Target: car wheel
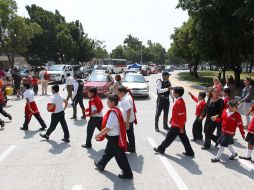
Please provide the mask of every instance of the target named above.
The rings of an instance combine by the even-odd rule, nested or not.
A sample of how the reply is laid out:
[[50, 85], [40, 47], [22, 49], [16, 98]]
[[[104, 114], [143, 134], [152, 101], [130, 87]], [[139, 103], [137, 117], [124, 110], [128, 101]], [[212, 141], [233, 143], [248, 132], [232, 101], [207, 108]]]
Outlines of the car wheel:
[[63, 84], [65, 83], [65, 79], [64, 76], [62, 76], [61, 81], [62, 85]]

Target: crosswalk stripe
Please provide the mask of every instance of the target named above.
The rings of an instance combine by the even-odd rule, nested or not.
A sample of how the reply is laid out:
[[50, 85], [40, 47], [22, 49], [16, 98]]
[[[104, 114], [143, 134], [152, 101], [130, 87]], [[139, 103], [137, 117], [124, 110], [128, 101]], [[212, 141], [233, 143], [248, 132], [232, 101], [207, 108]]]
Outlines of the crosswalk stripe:
[[2, 162], [8, 155], [9, 154], [15, 149], [16, 145], [10, 145], [0, 156], [0, 162]]

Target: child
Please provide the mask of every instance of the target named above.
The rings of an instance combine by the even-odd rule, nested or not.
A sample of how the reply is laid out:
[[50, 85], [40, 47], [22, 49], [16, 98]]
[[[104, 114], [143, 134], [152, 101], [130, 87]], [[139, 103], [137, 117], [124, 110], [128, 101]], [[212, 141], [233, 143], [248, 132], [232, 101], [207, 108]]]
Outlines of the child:
[[173, 91], [173, 95], [176, 100], [173, 106], [172, 110], [172, 114], [171, 121], [170, 120], [171, 127], [167, 135], [165, 140], [156, 148], [154, 148], [154, 151], [157, 152], [164, 154], [166, 148], [174, 141], [178, 135], [181, 141], [184, 146], [186, 152], [183, 152], [183, 155], [188, 156], [194, 157], [194, 152], [191, 146], [190, 142], [188, 138], [185, 130], [186, 116], [186, 108], [185, 103], [182, 97], [184, 93], [184, 91], [183, 87], [174, 87]]
[[47, 141], [49, 138], [49, 137], [51, 134], [56, 128], [56, 127], [60, 121], [64, 134], [64, 138], [61, 140], [67, 143], [69, 143], [70, 142], [69, 137], [70, 139], [68, 127], [65, 118], [65, 112], [64, 112], [68, 105], [68, 102], [58, 93], [59, 91], [59, 87], [58, 85], [54, 85], [53, 87], [52, 85], [52, 92], [53, 96], [51, 98], [51, 103], [50, 108], [47, 109], [49, 110], [53, 110], [53, 112], [51, 116], [51, 121], [50, 126], [46, 133], [47, 134], [40, 134], [41, 137], [46, 139]]
[[101, 100], [97, 95], [97, 89], [95, 88], [90, 88], [88, 91], [88, 97], [90, 98], [89, 103], [89, 108], [85, 110], [87, 111], [85, 112], [90, 112], [85, 116], [90, 117], [90, 120], [88, 121], [87, 130], [86, 144], [85, 144], [80, 145], [84, 148], [92, 148], [91, 140], [96, 126], [99, 131], [101, 130], [101, 129], [103, 114], [102, 109], [103, 111], [103, 105]]
[[245, 138], [245, 135], [242, 120], [241, 115], [237, 112], [238, 106], [237, 108], [238, 104], [236, 101], [233, 100], [228, 102], [228, 108], [224, 109], [221, 117], [222, 125], [222, 134], [218, 140], [219, 146], [220, 144], [219, 150], [215, 158], [211, 159], [211, 162], [219, 162], [222, 154], [226, 146], [228, 148], [231, 153], [231, 155], [229, 158], [230, 160], [234, 160], [238, 155], [233, 148], [232, 145], [234, 143], [233, 138], [235, 134], [236, 130], [237, 126], [238, 127], [243, 138]]
[[35, 95], [39, 94], [38, 93], [38, 86], [39, 80], [35, 77], [37, 76], [33, 76], [31, 81], [33, 90]]
[[24, 84], [25, 89], [26, 89], [24, 93], [23, 92], [23, 96], [26, 100], [25, 113], [25, 121], [23, 125], [24, 126], [19, 129], [24, 130], [28, 130], [28, 126], [30, 122], [32, 116], [35, 115], [33, 116], [37, 119], [41, 126], [40, 130], [43, 130], [47, 128], [47, 127], [43, 119], [42, 118], [38, 109], [35, 101], [34, 100], [34, 92], [30, 89], [31, 87], [29, 83], [25, 83], [27, 84]]
[[118, 177], [124, 179], [133, 179], [133, 174], [130, 167], [128, 160], [124, 151], [128, 150], [127, 149], [126, 131], [125, 126], [124, 120], [121, 112], [117, 106], [119, 101], [117, 95], [110, 95], [108, 98], [108, 104], [109, 110], [106, 114], [103, 119], [102, 130], [97, 136], [96, 134], [96, 140], [99, 141], [103, 140], [106, 135], [108, 140], [105, 151], [100, 161], [99, 162], [95, 162], [95, 166], [101, 171], [103, 171], [107, 164], [111, 159], [111, 158], [115, 157], [116, 160], [119, 166], [123, 171], [123, 174], [119, 174]]
[[231, 92], [229, 88], [224, 88], [222, 92], [222, 94], [223, 98], [222, 98], [224, 102], [224, 109], [228, 108], [228, 103], [230, 100], [230, 96]]
[[1, 83], [0, 86], [0, 113], [4, 116], [8, 118], [10, 120], [12, 120], [12, 116], [3, 109], [5, 108], [3, 108], [6, 104], [6, 100], [3, 93], [2, 89], [3, 83]]
[[[253, 115], [252, 119], [248, 127], [248, 133], [245, 140], [248, 142], [248, 148], [245, 156], [239, 156], [240, 159], [250, 160], [251, 162], [251, 156], [253, 151], [254, 145], [254, 115]], [[254, 113], [254, 103], [247, 114], [248, 115], [250, 115], [253, 111]]]
[[190, 91], [189, 94], [193, 100], [197, 103], [196, 108], [196, 114], [195, 112], [196, 117], [195, 121], [194, 121], [192, 130], [193, 136], [193, 137], [192, 141], [201, 140], [203, 139], [202, 130], [202, 119], [200, 117], [204, 109], [206, 104], [205, 100], [206, 96], [206, 93], [204, 92], [199, 92], [198, 98], [196, 98]]

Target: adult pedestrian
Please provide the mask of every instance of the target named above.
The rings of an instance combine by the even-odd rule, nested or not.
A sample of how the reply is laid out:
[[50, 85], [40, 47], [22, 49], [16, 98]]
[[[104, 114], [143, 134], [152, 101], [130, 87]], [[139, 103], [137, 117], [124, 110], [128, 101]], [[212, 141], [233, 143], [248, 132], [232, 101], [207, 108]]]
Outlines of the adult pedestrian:
[[10, 80], [12, 76], [10, 71], [11, 70], [7, 69], [5, 71], [5, 77], [6, 81], [9, 81]]
[[41, 137], [46, 139], [47, 140], [48, 140], [51, 134], [56, 128], [59, 122], [60, 122], [61, 125], [64, 133], [64, 138], [61, 140], [68, 143], [69, 142], [70, 142], [69, 138], [70, 138], [68, 127], [65, 118], [65, 112], [64, 112], [68, 105], [68, 103], [59, 93], [59, 87], [58, 85], [54, 85], [53, 87], [52, 85], [52, 93], [51, 102], [48, 108], [48, 111], [52, 112], [50, 126], [45, 134], [40, 134]]
[[64, 89], [67, 89], [67, 98], [66, 99], [68, 103], [69, 99], [73, 100], [72, 99], [72, 93], [73, 87], [74, 79], [71, 75], [70, 73], [67, 73], [66, 85]]
[[5, 78], [5, 74], [4, 70], [0, 67], [0, 79], [4, 79]]
[[232, 75], [228, 76], [226, 78], [226, 83], [224, 87], [222, 88], [225, 89], [227, 88], [230, 89], [230, 99], [233, 100], [235, 99], [235, 92], [236, 88], [235, 85], [235, 81]]
[[163, 72], [162, 75], [162, 80], [160, 79], [158, 79], [156, 83], [157, 87], [157, 102], [156, 106], [155, 125], [155, 131], [157, 132], [161, 131], [159, 129], [159, 118], [161, 114], [162, 110], [163, 112], [163, 127], [165, 130], [169, 130], [168, 123], [168, 116], [170, 104], [169, 96], [171, 95], [171, 84], [169, 80], [169, 73], [167, 72]]
[[[206, 117], [205, 126], [204, 124], [205, 141], [204, 145], [202, 148], [203, 150], [208, 149], [210, 149], [211, 144], [211, 140], [213, 140], [216, 144], [217, 146], [217, 141], [220, 136], [221, 132], [221, 125], [220, 120], [222, 112], [224, 108], [224, 102], [222, 98], [220, 98], [219, 89], [213, 87], [209, 93], [209, 97], [205, 107], [204, 111], [201, 116], [202, 119]], [[217, 130], [217, 135], [215, 135], [213, 134], [216, 128]]]
[[118, 95], [118, 89], [121, 85], [122, 87], [121, 76], [119, 74], [115, 76], [115, 82], [113, 86], [112, 95]]
[[40, 77], [42, 86], [42, 95], [47, 95], [48, 82], [50, 78], [50, 74], [49, 76], [46, 66], [43, 71], [40, 73]]
[[241, 101], [239, 101], [239, 109], [244, 116], [245, 114], [246, 120], [246, 126], [248, 126], [250, 122], [250, 116], [248, 115], [247, 114], [250, 109], [252, 104], [253, 92], [253, 88], [251, 84], [252, 80], [251, 77], [246, 77], [244, 81], [244, 84], [245, 86], [242, 91], [241, 97]]
[[16, 93], [18, 99], [19, 97], [20, 99], [21, 93], [21, 82], [22, 78], [20, 74], [20, 73], [17, 68], [14, 68], [12, 76], [14, 81], [14, 89]]
[[84, 85], [84, 83], [80, 76], [81, 75], [76, 75], [74, 76], [73, 89], [73, 96], [72, 94], [73, 102], [73, 117], [70, 118], [72, 119], [76, 119], [77, 117], [77, 104], [79, 104], [82, 111], [83, 116], [80, 118], [85, 119], [86, 119], [85, 110], [85, 108], [83, 102]]

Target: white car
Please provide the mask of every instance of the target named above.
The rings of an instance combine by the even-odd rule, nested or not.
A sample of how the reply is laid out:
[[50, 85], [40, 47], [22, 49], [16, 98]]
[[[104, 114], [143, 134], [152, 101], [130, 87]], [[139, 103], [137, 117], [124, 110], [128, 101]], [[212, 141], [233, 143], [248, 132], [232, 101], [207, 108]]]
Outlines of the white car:
[[132, 92], [133, 96], [140, 96], [148, 98], [149, 96], [149, 88], [148, 81], [146, 81], [143, 75], [138, 73], [129, 73], [125, 75], [122, 82], [122, 85], [128, 88]]
[[53, 81], [62, 82], [60, 83], [65, 83], [65, 81], [67, 77], [67, 73], [70, 73], [71, 76], [73, 76], [73, 69], [71, 65], [54, 65], [50, 67], [49, 67], [48, 71], [47, 71], [50, 76], [50, 80]]

